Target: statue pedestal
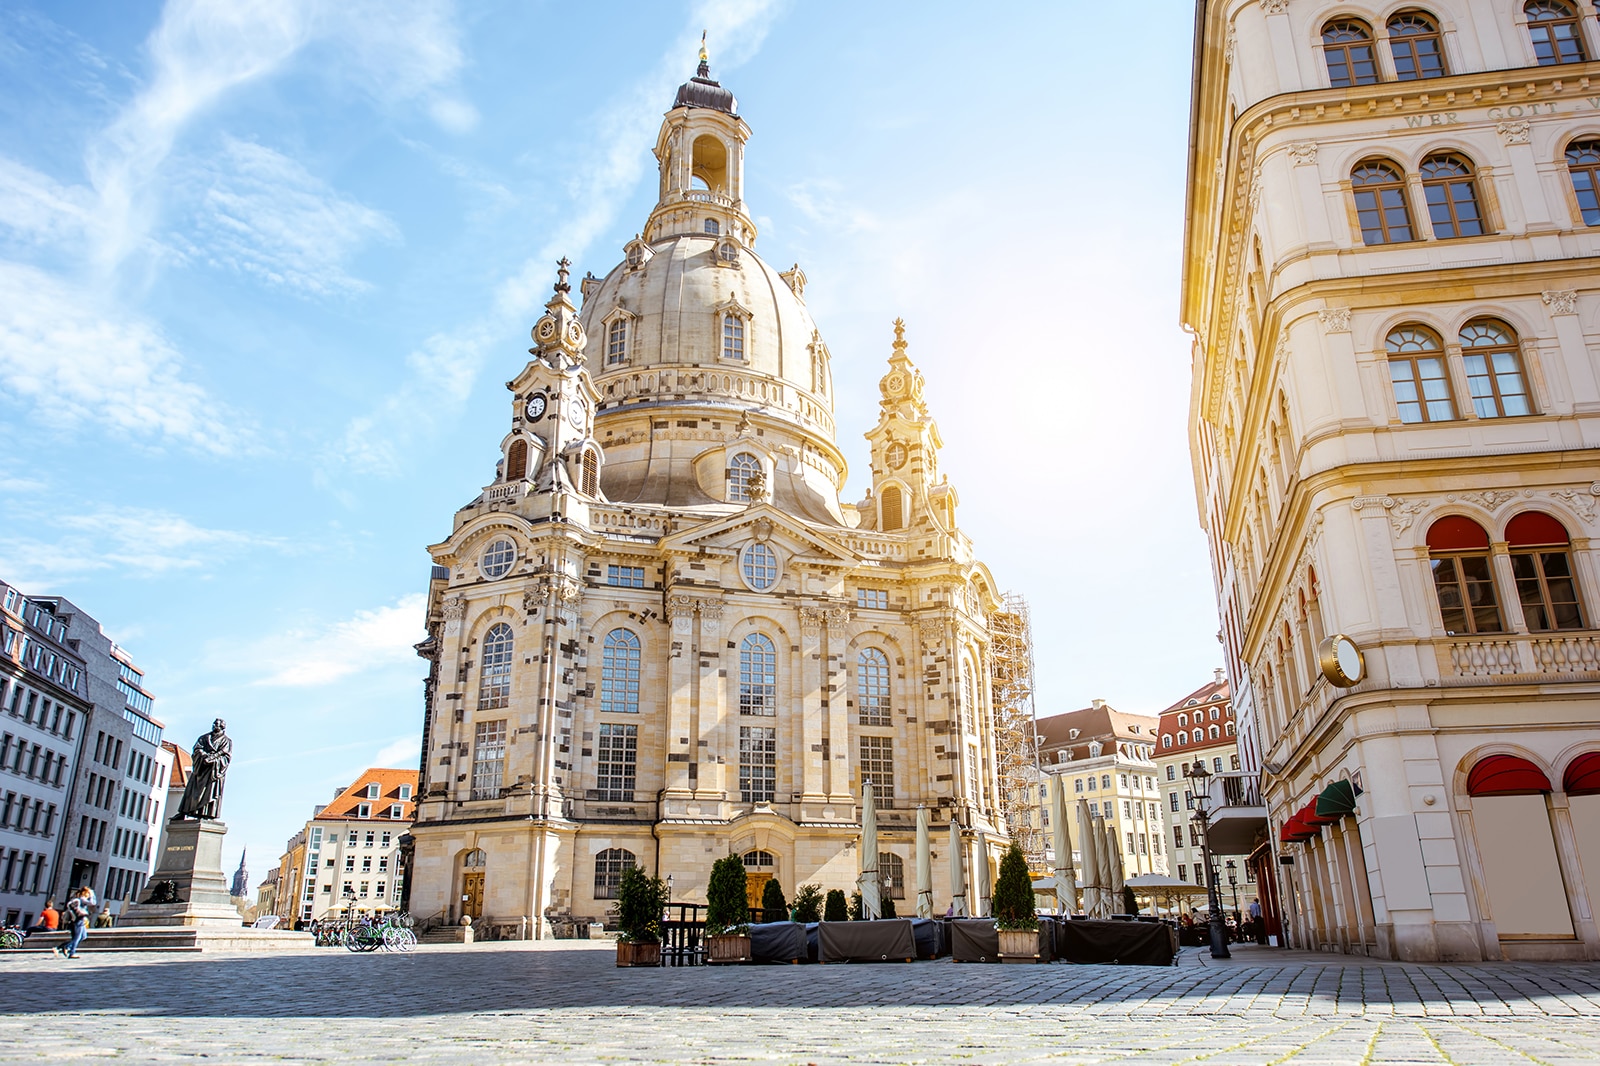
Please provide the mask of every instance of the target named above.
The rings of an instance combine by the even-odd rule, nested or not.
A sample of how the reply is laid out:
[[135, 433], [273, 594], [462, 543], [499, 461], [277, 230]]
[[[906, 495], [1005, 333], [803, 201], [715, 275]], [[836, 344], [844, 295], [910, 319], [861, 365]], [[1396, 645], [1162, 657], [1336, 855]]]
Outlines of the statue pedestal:
[[120, 924], [131, 926], [222, 926], [237, 928], [242, 924], [239, 912], [230, 901], [227, 882], [222, 871], [222, 843], [227, 830], [226, 824], [215, 820], [172, 819], [168, 824], [166, 846], [144, 892], [145, 900], [163, 898], [164, 883], [170, 883], [173, 891], [167, 903], [138, 902], [127, 908], [120, 918]]

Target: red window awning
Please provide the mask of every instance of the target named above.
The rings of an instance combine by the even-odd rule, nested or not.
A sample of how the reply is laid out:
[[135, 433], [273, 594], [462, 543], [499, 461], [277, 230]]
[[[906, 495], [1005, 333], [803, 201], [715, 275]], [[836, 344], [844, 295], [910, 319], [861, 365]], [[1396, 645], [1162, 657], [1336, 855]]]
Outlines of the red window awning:
[[1547, 793], [1553, 790], [1545, 774], [1531, 762], [1518, 756], [1500, 754], [1486, 757], [1474, 765], [1468, 776], [1467, 788], [1471, 796], [1484, 796]]
[[1564, 789], [1569, 795], [1587, 795], [1600, 794], [1600, 751], [1582, 753], [1572, 761], [1563, 775]]

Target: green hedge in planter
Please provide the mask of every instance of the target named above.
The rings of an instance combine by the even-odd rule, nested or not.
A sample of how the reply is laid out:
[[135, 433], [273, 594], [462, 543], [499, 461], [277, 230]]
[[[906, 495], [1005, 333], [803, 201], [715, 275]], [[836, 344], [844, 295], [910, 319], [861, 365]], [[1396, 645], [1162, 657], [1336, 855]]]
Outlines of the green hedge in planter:
[[845, 895], [842, 890], [835, 889], [827, 891], [823, 921], [845, 921], [849, 920], [848, 908]]
[[1025, 857], [1019, 846], [1013, 842], [1002, 859], [993, 895], [992, 907], [997, 929], [1005, 930], [1032, 930], [1038, 928], [1032, 884]]
[[885, 919], [896, 918], [897, 914], [894, 901], [887, 893], [887, 889], [884, 887], [881, 899], [881, 908], [882, 912], [880, 917]]
[[802, 884], [797, 888], [794, 900], [794, 921], [802, 923], [819, 922], [822, 918], [822, 908], [824, 897], [820, 884]]
[[746, 872], [742, 858], [736, 855], [729, 855], [714, 862], [707, 891], [706, 935], [743, 934], [748, 932], [749, 915]]
[[779, 881], [775, 877], [767, 881], [763, 890], [762, 901], [763, 921], [768, 922], [788, 921], [788, 905]]
[[660, 920], [669, 897], [663, 879], [649, 876], [635, 864], [624, 871], [619, 882], [617, 899], [619, 940], [626, 943], [645, 944], [659, 943], [661, 933]]

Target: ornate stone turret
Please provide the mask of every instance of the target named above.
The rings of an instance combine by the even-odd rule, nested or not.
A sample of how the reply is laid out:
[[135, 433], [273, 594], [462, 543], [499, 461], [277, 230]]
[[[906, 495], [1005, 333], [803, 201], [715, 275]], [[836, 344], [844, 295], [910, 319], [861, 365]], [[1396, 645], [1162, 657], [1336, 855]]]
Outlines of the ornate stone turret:
[[708, 233], [726, 238], [723, 253], [737, 256], [740, 247], [753, 248], [757, 232], [743, 202], [744, 147], [752, 131], [737, 114], [734, 95], [711, 78], [707, 54], [702, 44], [697, 75], [679, 88], [672, 110], [666, 113], [654, 151], [660, 166], [659, 201], [645, 228], [645, 241], [651, 243], [675, 234]]
[[944, 445], [924, 399], [924, 377], [908, 357], [904, 321], [896, 318], [893, 348], [887, 373], [880, 379], [880, 419], [878, 425], [866, 434], [872, 449], [873, 497], [859, 504], [863, 527], [888, 532], [932, 524], [934, 528], [951, 533], [955, 528], [954, 510], [957, 502], [954, 490], [938, 479], [938, 451]]

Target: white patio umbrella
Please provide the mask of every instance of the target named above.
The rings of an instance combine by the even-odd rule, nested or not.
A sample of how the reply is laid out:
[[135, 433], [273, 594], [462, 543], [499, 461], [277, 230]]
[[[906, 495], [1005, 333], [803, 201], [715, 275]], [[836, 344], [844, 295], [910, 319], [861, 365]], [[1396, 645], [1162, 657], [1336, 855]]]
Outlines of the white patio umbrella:
[[1075, 873], [1067, 822], [1067, 803], [1063, 778], [1059, 775], [1051, 775], [1051, 817], [1055, 861], [1053, 869], [1058, 913], [1069, 914], [1077, 909]]
[[977, 836], [977, 884], [979, 917], [990, 917], [992, 902], [992, 877], [987, 846], [986, 836], [980, 832]]
[[953, 816], [949, 824], [949, 853], [952, 912], [953, 917], [968, 917], [967, 888], [961, 828]]
[[932, 874], [931, 869], [931, 853], [928, 812], [925, 806], [918, 805], [916, 822], [916, 911], [919, 918], [933, 918]]
[[1107, 911], [1111, 914], [1125, 914], [1125, 902], [1122, 890], [1124, 881], [1122, 853], [1115, 826], [1107, 822], [1105, 829], [1107, 845], [1105, 857], [1107, 869], [1105, 881], [1108, 892], [1110, 905]]
[[880, 916], [881, 910], [878, 864], [877, 830], [874, 787], [870, 781], [862, 785], [862, 830], [858, 854], [858, 874], [857, 889], [862, 899], [862, 916], [866, 919], [874, 919]]
[[1079, 799], [1077, 810], [1083, 869], [1083, 906], [1086, 914], [1097, 918], [1100, 901], [1098, 852], [1099, 848], [1093, 814], [1087, 800]]
[[1102, 818], [1096, 818], [1098, 872], [1097, 881], [1100, 891], [1100, 904], [1097, 917], [1105, 918], [1117, 912], [1118, 900], [1113, 897], [1112, 854], [1116, 847], [1115, 832]]

